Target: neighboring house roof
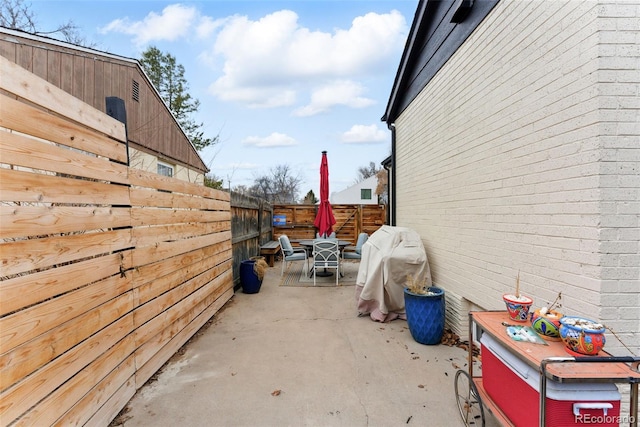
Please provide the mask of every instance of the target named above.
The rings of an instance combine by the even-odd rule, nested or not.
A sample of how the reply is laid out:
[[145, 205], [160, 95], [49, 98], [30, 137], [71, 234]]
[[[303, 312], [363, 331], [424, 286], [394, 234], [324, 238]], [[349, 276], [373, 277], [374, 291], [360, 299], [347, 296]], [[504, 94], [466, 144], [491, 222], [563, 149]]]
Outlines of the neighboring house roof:
[[[371, 176], [341, 191], [332, 193], [330, 199], [331, 203], [336, 204], [377, 204], [378, 202], [376, 190], [377, 188], [377, 176]], [[361, 189], [371, 190], [371, 199], [361, 199]]]
[[[124, 100], [127, 114], [127, 130], [130, 143], [156, 155], [202, 172], [207, 173], [208, 169], [175, 117], [164, 102], [142, 67], [137, 60], [17, 30], [0, 27], [0, 54], [15, 63], [64, 90], [101, 111], [106, 112], [106, 97], [115, 96]], [[137, 87], [133, 87], [135, 80], [140, 80]], [[134, 101], [134, 95], [139, 96]]]
[[412, 25], [400, 62], [385, 112], [381, 120], [391, 125], [401, 113], [428, 83], [489, 13], [500, 0], [484, 0], [480, 1], [466, 0], [447, 1], [437, 0], [420, 0], [418, 4]]

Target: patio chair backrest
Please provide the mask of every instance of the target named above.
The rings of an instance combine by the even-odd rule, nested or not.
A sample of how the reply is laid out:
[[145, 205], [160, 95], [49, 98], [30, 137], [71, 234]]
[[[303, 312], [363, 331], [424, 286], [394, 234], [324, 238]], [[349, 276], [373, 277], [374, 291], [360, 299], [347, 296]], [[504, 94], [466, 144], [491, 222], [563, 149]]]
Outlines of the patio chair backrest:
[[316, 235], [316, 239], [334, 239], [336, 238], [336, 234], [337, 233], [333, 232], [328, 236], [324, 235], [319, 235], [321, 234], [317, 232]]
[[280, 236], [279, 237], [279, 241], [282, 249], [285, 254], [286, 255], [290, 255], [294, 253], [293, 248], [289, 239], [287, 235], [282, 235]]
[[314, 260], [314, 266], [330, 267], [334, 267], [338, 265], [340, 256], [339, 245], [337, 240], [320, 240], [314, 242], [313, 248]]
[[356, 253], [361, 254], [362, 247], [364, 244], [368, 239], [368, 234], [363, 232], [359, 234], [356, 244], [355, 251]]

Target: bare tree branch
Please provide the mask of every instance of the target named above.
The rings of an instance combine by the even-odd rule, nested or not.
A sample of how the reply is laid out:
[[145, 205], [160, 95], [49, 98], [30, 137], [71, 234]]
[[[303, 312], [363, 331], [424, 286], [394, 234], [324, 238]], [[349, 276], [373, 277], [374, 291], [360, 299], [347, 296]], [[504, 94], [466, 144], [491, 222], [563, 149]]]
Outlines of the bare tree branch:
[[262, 198], [272, 203], [280, 203], [287, 204], [296, 203], [296, 196], [299, 190], [302, 180], [299, 174], [294, 175], [290, 165], [284, 164], [275, 167], [271, 169], [269, 174], [255, 177], [253, 186], [249, 189], [250, 195]]
[[12, 29], [17, 29], [33, 33], [36, 33], [36, 25], [34, 15], [30, 8], [32, 6], [24, 4], [23, 0], [2, 0], [0, 7], [0, 25]]
[[47, 36], [57, 34], [61, 34], [66, 42], [67, 42], [91, 48], [95, 47], [96, 43], [88, 42], [85, 37], [80, 34], [79, 27], [70, 20], [54, 29], [48, 31], [38, 28], [36, 18], [30, 3], [25, 3], [24, 0], [1, 0], [0, 5], [0, 25], [10, 29], [19, 30], [42, 36]]

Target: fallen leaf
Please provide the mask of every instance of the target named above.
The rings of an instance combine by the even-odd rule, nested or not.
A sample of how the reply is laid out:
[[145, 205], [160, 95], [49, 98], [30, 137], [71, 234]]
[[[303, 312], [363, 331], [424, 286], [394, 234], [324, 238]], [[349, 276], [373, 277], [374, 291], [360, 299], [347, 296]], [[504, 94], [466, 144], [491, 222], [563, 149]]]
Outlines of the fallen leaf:
[[277, 389], [278, 390], [274, 390], [271, 394], [273, 396], [279, 396], [281, 394], [281, 390]]

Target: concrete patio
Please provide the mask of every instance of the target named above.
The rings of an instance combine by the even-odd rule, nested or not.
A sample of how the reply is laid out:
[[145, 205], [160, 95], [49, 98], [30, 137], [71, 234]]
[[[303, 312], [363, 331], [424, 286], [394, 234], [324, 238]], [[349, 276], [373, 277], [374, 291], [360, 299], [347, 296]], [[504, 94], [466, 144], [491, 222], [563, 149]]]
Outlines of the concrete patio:
[[260, 293], [245, 294], [238, 290], [232, 300], [139, 391], [112, 425], [134, 426], [330, 426], [438, 426], [462, 424], [454, 395], [454, 378], [457, 368], [466, 369], [467, 352], [460, 348], [443, 345], [427, 346], [419, 344], [412, 339], [405, 320], [396, 320], [387, 324], [373, 322], [368, 316], [357, 317], [353, 282], [338, 286], [281, 286], [280, 263], [267, 271]]

